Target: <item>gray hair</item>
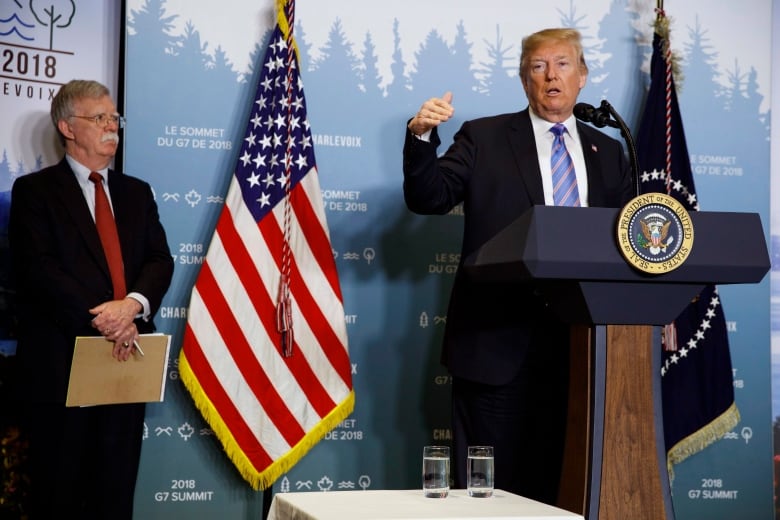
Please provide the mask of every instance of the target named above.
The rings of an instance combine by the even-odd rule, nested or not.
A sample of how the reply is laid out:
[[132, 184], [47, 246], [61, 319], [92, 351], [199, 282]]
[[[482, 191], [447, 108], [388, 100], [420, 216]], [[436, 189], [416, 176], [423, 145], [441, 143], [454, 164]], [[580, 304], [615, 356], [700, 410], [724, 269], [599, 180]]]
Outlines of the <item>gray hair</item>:
[[58, 124], [60, 120], [65, 119], [73, 115], [73, 105], [75, 101], [86, 98], [96, 99], [111, 95], [108, 87], [96, 81], [90, 80], [72, 80], [67, 83], [62, 85], [52, 101], [50, 114], [52, 121], [60, 136], [61, 141], [64, 143], [64, 137], [59, 130]]

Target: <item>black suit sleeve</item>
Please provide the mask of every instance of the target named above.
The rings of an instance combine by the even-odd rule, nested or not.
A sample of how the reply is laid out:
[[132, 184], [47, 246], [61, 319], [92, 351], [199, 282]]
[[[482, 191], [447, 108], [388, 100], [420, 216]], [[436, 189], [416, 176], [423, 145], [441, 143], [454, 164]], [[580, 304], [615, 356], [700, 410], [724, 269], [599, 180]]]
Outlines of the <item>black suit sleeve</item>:
[[446, 161], [440, 161], [437, 155], [437, 147], [441, 143], [435, 127], [430, 135], [430, 143], [415, 137], [407, 128], [403, 152], [403, 168], [404, 178], [403, 187], [405, 202], [410, 210], [419, 214], [445, 214], [462, 201], [471, 170], [471, 164], [453, 157], [457, 150], [474, 148], [463, 142], [468, 139], [462, 130], [456, 136], [456, 140], [448, 151]]

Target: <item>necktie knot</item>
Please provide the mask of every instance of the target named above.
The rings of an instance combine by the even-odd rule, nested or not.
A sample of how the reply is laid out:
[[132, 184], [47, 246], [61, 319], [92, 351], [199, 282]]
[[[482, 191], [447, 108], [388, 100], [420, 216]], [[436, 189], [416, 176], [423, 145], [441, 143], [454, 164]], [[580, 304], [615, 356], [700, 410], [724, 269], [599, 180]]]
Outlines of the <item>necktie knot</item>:
[[96, 184], [99, 183], [103, 184], [102, 183], [103, 178], [101, 174], [97, 172], [92, 171], [89, 175], [89, 180]]
[[561, 137], [566, 131], [566, 126], [561, 123], [557, 123], [551, 127], [550, 131], [557, 137]]

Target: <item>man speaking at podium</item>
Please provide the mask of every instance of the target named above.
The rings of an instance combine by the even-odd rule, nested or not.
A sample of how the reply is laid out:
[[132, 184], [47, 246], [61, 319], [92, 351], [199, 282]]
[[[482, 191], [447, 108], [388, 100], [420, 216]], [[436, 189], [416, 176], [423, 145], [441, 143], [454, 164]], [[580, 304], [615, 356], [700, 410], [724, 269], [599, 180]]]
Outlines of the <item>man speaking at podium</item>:
[[418, 214], [445, 214], [462, 202], [465, 218], [460, 264], [452, 288], [443, 345], [442, 361], [452, 375], [452, 420], [455, 487], [464, 488], [467, 445], [494, 445], [495, 487], [550, 504], [556, 503], [566, 429], [569, 367], [569, 327], [554, 316], [530, 286], [480, 282], [468, 278], [461, 268], [464, 260], [534, 205], [621, 207], [633, 197], [630, 169], [620, 142], [575, 119], [572, 112], [588, 74], [579, 33], [572, 29], [546, 29], [523, 38], [519, 76], [529, 103], [524, 111], [465, 121], [444, 155], [437, 158], [437, 126], [448, 121], [454, 113], [452, 93], [425, 101], [408, 124], [403, 152], [404, 192], [407, 207]]

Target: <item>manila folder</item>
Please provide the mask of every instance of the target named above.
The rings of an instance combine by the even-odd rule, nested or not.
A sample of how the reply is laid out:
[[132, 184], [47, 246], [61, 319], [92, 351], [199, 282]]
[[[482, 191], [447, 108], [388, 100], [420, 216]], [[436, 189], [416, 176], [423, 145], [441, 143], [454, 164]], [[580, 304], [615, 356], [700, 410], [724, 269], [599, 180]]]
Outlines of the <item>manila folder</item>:
[[163, 401], [171, 336], [162, 334], [146, 334], [139, 336], [138, 342], [144, 355], [140, 354], [136, 349], [127, 361], [119, 361], [112, 356], [113, 343], [100, 336], [81, 336], [76, 338], [74, 354], [72, 362], [66, 403], [67, 407], [144, 402], [159, 402]]

